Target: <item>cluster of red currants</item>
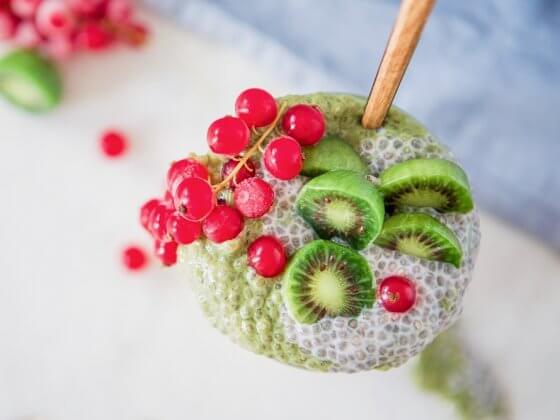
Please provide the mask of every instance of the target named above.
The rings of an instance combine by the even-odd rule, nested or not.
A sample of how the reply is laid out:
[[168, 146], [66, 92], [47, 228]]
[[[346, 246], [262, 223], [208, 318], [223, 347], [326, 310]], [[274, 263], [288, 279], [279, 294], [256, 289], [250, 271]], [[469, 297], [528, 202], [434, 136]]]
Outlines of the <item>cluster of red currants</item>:
[[[245, 219], [255, 219], [264, 216], [274, 204], [274, 191], [271, 185], [257, 174], [255, 161], [251, 159], [262, 147], [282, 118], [281, 126], [283, 134], [272, 139], [264, 146], [263, 165], [273, 177], [283, 180], [289, 180], [299, 175], [303, 164], [302, 145], [313, 145], [320, 141], [325, 132], [325, 120], [320, 110], [312, 106], [300, 104], [290, 107], [281, 115], [275, 98], [263, 89], [253, 88], [240, 93], [235, 104], [236, 116], [227, 116], [214, 121], [208, 129], [207, 138], [210, 150], [225, 159], [221, 169], [221, 182], [211, 185], [208, 168], [195, 158], [187, 158], [172, 163], [167, 174], [167, 189], [164, 199], [151, 199], [142, 206], [140, 217], [142, 226], [153, 236], [156, 246], [156, 254], [166, 266], [176, 263], [176, 251], [179, 244], [191, 244], [203, 235], [210, 241], [220, 243], [236, 238], [244, 228]], [[286, 254], [283, 246], [276, 237], [265, 235], [256, 239], [248, 248], [248, 264], [259, 274], [265, 277], [274, 277], [282, 272], [286, 264]], [[218, 198], [218, 192], [226, 187], [233, 192], [233, 206]], [[255, 135], [256, 139], [251, 145], [251, 132]]]
[[133, 46], [143, 45], [147, 37], [147, 28], [134, 19], [133, 0], [0, 0], [0, 40], [13, 40], [17, 46], [25, 48], [37, 48], [49, 56], [58, 59], [65, 58], [78, 50], [95, 51], [104, 50], [117, 42]]

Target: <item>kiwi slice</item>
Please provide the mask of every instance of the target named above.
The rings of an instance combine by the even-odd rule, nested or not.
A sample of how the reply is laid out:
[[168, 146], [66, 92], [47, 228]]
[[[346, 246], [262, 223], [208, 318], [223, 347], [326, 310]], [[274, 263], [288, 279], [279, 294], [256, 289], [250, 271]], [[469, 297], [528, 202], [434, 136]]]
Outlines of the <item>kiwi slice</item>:
[[61, 77], [53, 63], [33, 50], [27, 50], [23, 49], [12, 52], [0, 59], [0, 91], [10, 102], [19, 107], [34, 112], [42, 112], [51, 109], [60, 102], [62, 91]]
[[378, 237], [375, 242], [379, 246], [393, 250], [420, 258], [445, 262], [453, 265], [459, 268], [462, 258], [462, 251], [461, 246], [455, 235], [451, 230], [434, 218], [426, 214], [420, 213], [402, 213], [393, 216], [386, 220], [381, 233]]
[[297, 252], [288, 265], [283, 278], [283, 289], [284, 301], [293, 318], [303, 324], [315, 323], [325, 316], [358, 316], [364, 307], [371, 307], [375, 298], [373, 275], [366, 260], [357, 252], [347, 247], [326, 240], [316, 240], [307, 244]]
[[473, 202], [469, 184], [465, 172], [455, 163], [442, 159], [414, 159], [393, 165], [380, 174], [380, 188], [383, 193], [387, 205], [398, 207], [408, 206], [413, 207], [429, 207], [444, 212], [452, 212], [467, 213], [473, 209]]
[[365, 174], [369, 172], [367, 165], [347, 142], [335, 136], [327, 136], [320, 141], [317, 145], [303, 148], [304, 162], [301, 174], [307, 176], [314, 177], [333, 170], [349, 170]]
[[381, 230], [385, 211], [381, 195], [375, 186], [368, 181], [364, 175], [352, 171], [339, 170], [326, 173], [310, 180], [300, 191], [296, 203], [296, 208], [298, 212], [314, 229], [321, 238], [328, 239], [335, 237], [343, 239], [356, 249], [362, 249], [366, 247], [377, 237]]

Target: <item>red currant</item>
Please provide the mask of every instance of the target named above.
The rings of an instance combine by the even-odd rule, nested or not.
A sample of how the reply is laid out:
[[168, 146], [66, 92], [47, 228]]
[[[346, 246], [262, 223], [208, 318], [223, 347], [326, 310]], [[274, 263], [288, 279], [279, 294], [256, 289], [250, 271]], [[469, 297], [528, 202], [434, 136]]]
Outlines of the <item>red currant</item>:
[[208, 180], [209, 176], [207, 168], [195, 159], [187, 158], [172, 163], [167, 173], [167, 184], [169, 191], [173, 192], [181, 181], [187, 178], [196, 177]]
[[16, 31], [14, 40], [17, 45], [24, 48], [33, 48], [37, 46], [41, 41], [41, 37], [33, 23], [29, 21], [24, 21], [19, 24]]
[[108, 19], [112, 22], [127, 22], [131, 17], [133, 12], [132, 5], [130, 0], [108, 0], [106, 7], [106, 14]]
[[173, 211], [167, 207], [164, 203], [158, 203], [153, 209], [150, 213], [148, 220], [148, 229], [155, 239], [162, 240], [167, 237], [167, 222]]
[[250, 133], [249, 129], [244, 121], [238, 118], [230, 116], [226, 116], [213, 122], [208, 129], [207, 136], [207, 140], [210, 148], [214, 153], [226, 155], [237, 155], [244, 151], [248, 145], [250, 140]]
[[105, 28], [101, 25], [95, 22], [90, 22], [83, 26], [76, 35], [76, 46], [82, 49], [92, 51], [99, 51], [107, 49], [114, 41], [113, 35]]
[[144, 250], [136, 246], [129, 246], [123, 250], [122, 255], [122, 260], [125, 267], [132, 271], [136, 271], [144, 268], [147, 262], [147, 258]]
[[412, 308], [416, 300], [416, 290], [414, 284], [406, 277], [394, 275], [396, 276], [390, 276], [384, 279], [379, 286], [378, 295], [385, 309], [390, 312], [402, 313], [407, 311]]
[[260, 178], [252, 177], [241, 182], [236, 188], [234, 192], [234, 203], [237, 208], [245, 217], [252, 218], [259, 218], [268, 212], [274, 203], [274, 192], [270, 184]]
[[38, 7], [36, 13], [36, 24], [39, 32], [46, 36], [54, 34], [71, 32], [74, 28], [75, 22], [73, 14], [65, 2], [54, 0], [43, 0]]
[[126, 137], [120, 132], [111, 130], [104, 133], [101, 138], [101, 149], [105, 155], [112, 158], [117, 157], [121, 155], [126, 151], [128, 144]]
[[175, 264], [177, 260], [177, 253], [178, 243], [174, 241], [155, 241], [155, 254], [161, 261], [165, 266], [171, 266]]
[[[235, 188], [239, 183], [248, 178], [254, 177], [256, 174], [255, 166], [251, 160], [249, 159], [240, 169], [236, 174], [230, 184], [231, 188]], [[228, 160], [222, 167], [221, 174], [223, 179], [227, 178], [236, 167], [239, 162], [235, 160]]]
[[235, 209], [225, 205], [218, 205], [204, 221], [202, 226], [204, 234], [211, 242], [220, 243], [233, 239], [238, 236], [243, 229], [244, 223], [242, 215]]
[[250, 127], [261, 127], [266, 126], [272, 123], [276, 117], [278, 112], [277, 104], [273, 96], [265, 90], [257, 88], [250, 88], [241, 93], [236, 100], [235, 107], [237, 116], [243, 120]]
[[313, 145], [320, 141], [325, 132], [325, 121], [322, 112], [317, 108], [313, 106], [304, 104], [300, 104], [290, 107], [283, 116], [282, 124], [284, 132], [305, 146]]
[[143, 227], [148, 230], [149, 230], [149, 220], [151, 212], [160, 204], [160, 200], [154, 198], [147, 201], [143, 204], [140, 210], [140, 222]]
[[177, 212], [174, 212], [169, 218], [167, 222], [167, 232], [178, 244], [189, 244], [197, 240], [201, 235], [202, 228], [200, 222], [193, 222], [186, 219]]
[[264, 164], [269, 173], [276, 178], [283, 180], [289, 180], [299, 175], [301, 171], [303, 164], [302, 150], [300, 144], [292, 138], [287, 136], [281, 136], [270, 141], [265, 150], [264, 155]]
[[43, 0], [11, 0], [11, 7], [14, 14], [21, 18], [26, 19], [33, 17], [39, 4]]
[[183, 217], [191, 221], [200, 221], [207, 217], [215, 206], [216, 198], [212, 187], [207, 181], [200, 178], [193, 177], [185, 179], [178, 184], [176, 188], [174, 201], [175, 207]]
[[264, 277], [274, 277], [278, 275], [284, 270], [287, 260], [284, 247], [276, 237], [264, 235], [252, 242], [248, 249], [248, 264], [260, 275]]
[[11, 39], [15, 35], [17, 26], [17, 20], [8, 10], [4, 10], [0, 9], [0, 40], [4, 40]]

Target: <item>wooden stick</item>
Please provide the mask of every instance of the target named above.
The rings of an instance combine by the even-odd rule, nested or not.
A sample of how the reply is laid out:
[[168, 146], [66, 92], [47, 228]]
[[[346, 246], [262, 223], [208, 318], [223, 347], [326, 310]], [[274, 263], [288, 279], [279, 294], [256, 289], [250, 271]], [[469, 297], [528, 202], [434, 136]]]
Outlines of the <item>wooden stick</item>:
[[382, 124], [390, 107], [419, 39], [424, 26], [435, 3], [435, 0], [403, 0], [395, 23], [380, 65], [374, 80], [362, 119], [362, 125], [366, 128], [379, 128]]

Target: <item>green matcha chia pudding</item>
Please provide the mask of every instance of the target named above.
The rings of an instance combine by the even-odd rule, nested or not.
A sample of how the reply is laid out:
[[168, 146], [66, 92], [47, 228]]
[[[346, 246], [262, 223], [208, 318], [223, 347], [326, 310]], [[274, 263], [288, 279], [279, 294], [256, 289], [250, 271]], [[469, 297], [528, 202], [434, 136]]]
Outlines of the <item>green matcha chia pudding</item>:
[[[277, 100], [279, 114], [273, 123], [252, 128], [247, 149], [254, 167], [255, 176], [272, 187], [275, 199], [266, 213], [249, 217], [238, 201], [242, 184], [224, 184], [224, 165], [233, 153], [213, 154], [194, 157], [207, 169], [219, 203], [239, 210], [245, 216], [233, 240], [217, 241], [205, 220], [198, 239], [178, 248], [178, 263], [196, 291], [201, 307], [213, 325], [245, 348], [291, 365], [312, 370], [350, 372], [397, 367], [419, 353], [460, 316], [464, 293], [471, 279], [479, 242], [479, 223], [466, 176], [446, 147], [441, 144], [420, 124], [404, 112], [392, 107], [382, 128], [375, 130], [362, 128], [360, 121], [365, 104], [364, 98], [343, 94], [319, 94], [283, 97]], [[312, 145], [296, 138], [302, 145], [303, 165], [298, 176], [284, 177], [275, 172], [275, 154], [268, 150], [276, 138], [292, 134], [286, 124], [290, 111], [299, 106], [322, 113], [326, 130], [320, 141]], [[251, 261], [248, 251], [256, 239], [264, 235], [274, 237], [283, 247], [288, 262], [277, 275], [264, 277]], [[224, 217], [220, 223], [238, 222], [237, 217]], [[185, 211], [174, 199], [176, 211]], [[251, 197], [261, 204], [264, 199]], [[283, 139], [286, 144], [295, 139]]]

